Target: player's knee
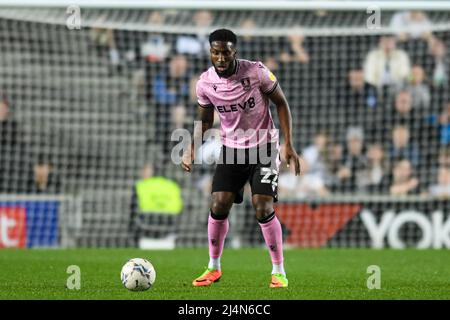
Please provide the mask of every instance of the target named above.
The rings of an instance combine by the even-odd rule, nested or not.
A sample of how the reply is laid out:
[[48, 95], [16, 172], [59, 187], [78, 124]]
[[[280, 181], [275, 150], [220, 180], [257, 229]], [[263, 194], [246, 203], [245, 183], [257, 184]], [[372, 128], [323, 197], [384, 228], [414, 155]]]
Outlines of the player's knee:
[[213, 198], [211, 206], [211, 210], [214, 215], [218, 218], [224, 219], [225, 218], [229, 215], [230, 210], [233, 203], [233, 199], [229, 197], [225, 196], [218, 195], [214, 196], [213, 197]]
[[211, 217], [214, 219], [218, 220], [222, 220], [227, 218], [229, 214], [229, 210], [224, 204], [218, 203], [213, 202], [212, 206], [211, 207]]
[[260, 222], [266, 221], [273, 213], [274, 212], [273, 208], [271, 209], [266, 209], [256, 210], [256, 219]]
[[254, 207], [256, 215], [256, 219], [259, 221], [263, 221], [267, 219], [274, 211], [273, 205], [271, 201], [260, 201], [256, 203], [254, 203]]

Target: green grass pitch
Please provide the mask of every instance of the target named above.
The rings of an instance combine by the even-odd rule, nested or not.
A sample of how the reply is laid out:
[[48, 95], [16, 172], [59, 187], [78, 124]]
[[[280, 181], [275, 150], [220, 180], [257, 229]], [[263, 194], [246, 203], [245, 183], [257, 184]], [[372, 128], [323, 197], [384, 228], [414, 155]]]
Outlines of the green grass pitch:
[[[293, 249], [285, 251], [285, 264], [290, 286], [284, 289], [268, 289], [270, 277], [271, 265], [268, 253], [264, 248], [242, 249], [225, 249], [222, 259], [223, 276], [221, 280], [210, 287], [194, 288], [191, 284], [192, 280], [205, 269], [208, 259], [207, 248], [166, 250], [155, 251], [132, 249], [86, 249], [46, 250], [42, 249], [24, 250], [0, 250], [0, 299], [96, 299], [203, 300], [215, 299], [220, 300], [268, 300], [279, 299], [290, 300], [315, 299], [450, 299], [450, 252], [446, 250], [413, 250], [329, 249]], [[146, 258], [154, 264], [157, 273], [156, 282], [150, 290], [143, 292], [132, 292], [125, 289], [120, 282], [120, 269], [128, 259], [136, 257]], [[66, 271], [69, 265], [78, 265], [81, 270], [81, 290], [70, 290], [65, 287], [69, 275]], [[381, 288], [369, 290], [366, 285], [369, 275], [366, 268], [371, 265], [378, 265], [381, 270]]]

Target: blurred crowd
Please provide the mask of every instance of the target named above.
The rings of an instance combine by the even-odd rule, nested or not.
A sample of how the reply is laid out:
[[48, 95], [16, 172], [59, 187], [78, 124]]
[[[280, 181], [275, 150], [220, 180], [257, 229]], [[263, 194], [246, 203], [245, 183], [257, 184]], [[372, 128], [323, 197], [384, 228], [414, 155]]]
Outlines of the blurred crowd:
[[48, 153], [41, 152], [34, 155], [30, 152], [30, 146], [23, 141], [23, 134], [20, 130], [19, 122], [12, 118], [10, 111], [10, 104], [5, 96], [0, 96], [0, 193], [50, 194], [57, 194], [61, 192], [61, 181], [59, 176], [54, 169], [52, 158]]
[[[427, 194], [438, 197], [450, 197], [450, 118], [448, 32], [430, 32], [431, 23], [425, 13], [420, 11], [394, 13], [390, 23], [391, 30], [399, 31], [373, 36], [351, 36], [327, 42], [328, 37], [308, 37], [301, 33], [285, 36], [249, 36], [259, 27], [252, 18], [244, 19], [238, 27], [238, 58], [262, 61], [277, 77], [288, 98], [292, 111], [296, 148], [302, 156], [302, 176], [296, 176], [282, 164], [279, 176], [279, 191], [281, 199], [348, 193], [407, 195]], [[109, 60], [110, 76], [128, 76], [138, 94], [144, 98], [148, 107], [147, 120], [155, 130], [147, 136], [149, 149], [156, 145], [161, 147], [165, 156], [161, 161], [170, 161], [170, 135], [175, 128], [192, 129], [197, 103], [195, 87], [199, 74], [210, 66], [208, 35], [215, 24], [215, 15], [206, 9], [193, 13], [192, 20], [198, 34], [151, 32], [107, 29], [101, 25], [107, 17], [101, 16], [90, 32], [91, 44], [96, 54]], [[8, 120], [8, 103], [4, 98], [0, 104], [0, 121], [2, 152], [15, 143], [15, 124]], [[212, 166], [202, 166], [195, 177], [197, 187], [207, 195], [210, 189]], [[148, 26], [163, 26], [168, 13], [163, 11], [152, 11], [148, 17]], [[208, 140], [203, 147], [205, 157], [217, 157], [220, 146]], [[2, 156], [0, 170], [8, 171], [7, 159]], [[316, 84], [319, 91], [307, 92], [304, 87]], [[347, 41], [345, 51], [334, 44]], [[50, 163], [45, 172], [52, 172]], [[41, 184], [36, 182], [33, 186], [38, 189]]]

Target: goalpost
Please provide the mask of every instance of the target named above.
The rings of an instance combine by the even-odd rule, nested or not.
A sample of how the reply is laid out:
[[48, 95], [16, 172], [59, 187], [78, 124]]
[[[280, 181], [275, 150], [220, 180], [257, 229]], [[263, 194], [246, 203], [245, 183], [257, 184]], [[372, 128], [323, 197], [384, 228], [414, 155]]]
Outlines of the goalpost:
[[[18, 237], [24, 228], [14, 229], [9, 204], [39, 194], [70, 199], [59, 227], [71, 231], [55, 244], [62, 246], [136, 246], [135, 223], [140, 204], [136, 196], [136, 183], [145, 176], [161, 176], [175, 183], [181, 192], [182, 211], [171, 216], [149, 213], [144, 231], [156, 230], [157, 238], [171, 238], [177, 246], [205, 246], [212, 165], [197, 165], [189, 175], [171, 161], [171, 151], [175, 144], [170, 138], [174, 129], [192, 130], [196, 112], [195, 83], [200, 73], [209, 67], [207, 35], [217, 27], [231, 28], [238, 36], [238, 57], [262, 61], [277, 77], [291, 106], [295, 147], [303, 157], [303, 176], [295, 179], [283, 163], [279, 178], [280, 200], [275, 209], [284, 226], [286, 245], [294, 247], [387, 247], [450, 248], [450, 224], [448, 199], [450, 195], [450, 98], [449, 94], [450, 60], [450, 3], [446, 1], [129, 1], [12, 1], [0, 1], [0, 248], [12, 243], [1, 240]], [[260, 246], [263, 241], [248, 196], [242, 205], [234, 206], [227, 246]], [[55, 227], [46, 219], [33, 221], [43, 226], [32, 232], [46, 232]], [[207, 143], [203, 146], [212, 157], [217, 150], [215, 144]], [[386, 59], [382, 50], [392, 50], [392, 60]], [[277, 111], [271, 110], [278, 127]]]

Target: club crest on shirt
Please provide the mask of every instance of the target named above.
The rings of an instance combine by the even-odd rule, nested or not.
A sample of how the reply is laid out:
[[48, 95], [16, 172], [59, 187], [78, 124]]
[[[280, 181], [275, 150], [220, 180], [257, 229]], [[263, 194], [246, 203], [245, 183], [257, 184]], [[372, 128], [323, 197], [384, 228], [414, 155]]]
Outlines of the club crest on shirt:
[[247, 77], [240, 80], [242, 86], [245, 91], [249, 91], [251, 88], [250, 79], [251, 78]]
[[216, 84], [212, 84], [214, 85], [212, 86], [215, 92], [216, 90], [217, 92], [217, 85]]

